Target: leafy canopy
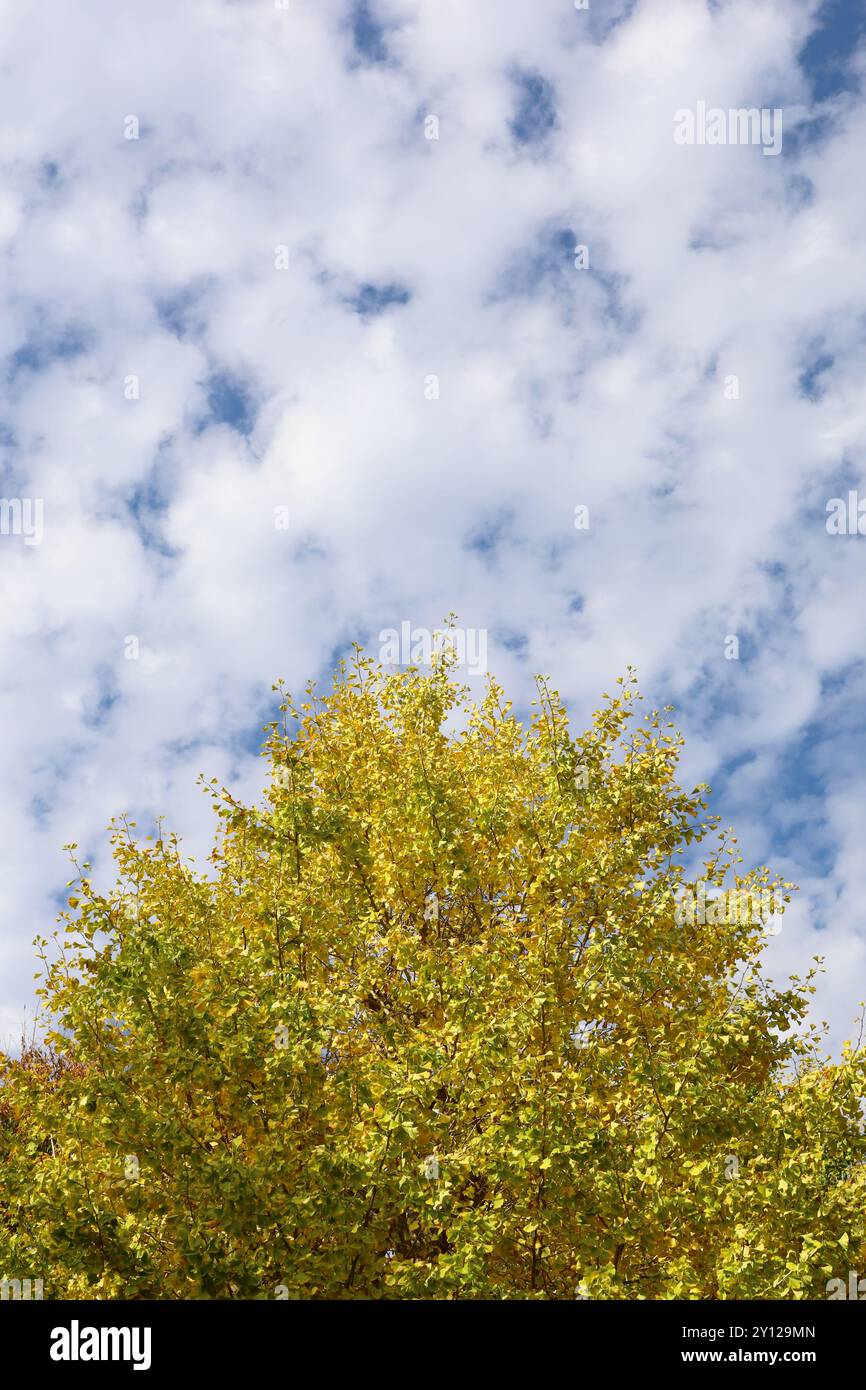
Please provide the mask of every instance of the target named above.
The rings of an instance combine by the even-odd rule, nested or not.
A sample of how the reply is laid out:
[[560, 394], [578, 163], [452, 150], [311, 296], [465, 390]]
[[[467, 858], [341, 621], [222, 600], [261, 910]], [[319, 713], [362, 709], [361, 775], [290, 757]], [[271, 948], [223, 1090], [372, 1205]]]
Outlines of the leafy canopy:
[[826, 1284], [863, 1260], [862, 1052], [849, 1048], [837, 1066], [822, 1061], [818, 1034], [804, 1025], [812, 973], [778, 991], [760, 973], [767, 926], [748, 913], [678, 914], [689, 844], [712, 839], [700, 877], [716, 891], [784, 892], [765, 868], [739, 877], [737, 848], [674, 779], [681, 741], [662, 712], [639, 717], [633, 679], [622, 680], [582, 736], [572, 736], [561, 700], [541, 681], [531, 723], [524, 728], [495, 682], [476, 706], [441, 659], [431, 671], [387, 674], [358, 652], [325, 698], [309, 697], [268, 730], [269, 785], [262, 805], [248, 808], [211, 782], [220, 830], [207, 872], [183, 860], [175, 835], [138, 843], [131, 824], [113, 826], [116, 885], [104, 896], [79, 866], [57, 951], [41, 938], [46, 1044], [4, 1061], [0, 1102], [0, 1272], [44, 1278], [46, 1297], [195, 1298], [824, 1298]]

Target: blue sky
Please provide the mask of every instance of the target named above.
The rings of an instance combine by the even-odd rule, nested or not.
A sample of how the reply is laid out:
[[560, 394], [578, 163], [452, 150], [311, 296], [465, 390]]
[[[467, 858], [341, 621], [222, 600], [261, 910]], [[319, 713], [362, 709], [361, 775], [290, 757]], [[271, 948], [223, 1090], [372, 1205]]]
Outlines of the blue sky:
[[[774, 866], [803, 890], [767, 954], [779, 978], [823, 953], [828, 968], [814, 1005], [838, 1047], [866, 990], [866, 537], [827, 534], [827, 501], [865, 487], [866, 247], [865, 7], [842, 0], [592, 0], [585, 11], [566, 0], [290, 0], [157, 0], [145, 7], [69, 0], [0, 11], [7, 109], [0, 135], [0, 253], [3, 257], [1, 495], [44, 499], [43, 543], [0, 534], [0, 700], [7, 737], [0, 830], [0, 1038], [13, 1040], [32, 1001], [32, 936], [49, 933], [66, 877], [62, 843], [75, 839], [105, 875], [108, 819], [128, 811], [144, 826], [160, 813], [200, 858], [211, 840], [211, 812], [195, 781], [202, 771], [255, 798], [264, 776], [256, 750], [278, 676], [295, 690], [389, 626], [436, 627], [448, 612], [489, 635], [489, 665], [525, 709], [536, 670], [549, 674], [581, 727], [618, 674], [635, 664], [648, 701], [674, 703], [688, 741], [682, 780], [714, 785], [713, 808], [737, 828], [746, 862]], [[785, 127], [780, 158], [752, 146], [678, 145], [674, 113], [706, 107], [782, 109]], [[589, 529], [574, 528], [576, 506], [589, 507]]]
[[847, 91], [857, 91], [859, 83], [856, 65], [852, 60], [866, 35], [866, 7], [854, 0], [823, 0], [815, 15], [815, 20], [799, 53], [799, 61], [809, 79], [814, 98], [820, 101], [829, 100]]

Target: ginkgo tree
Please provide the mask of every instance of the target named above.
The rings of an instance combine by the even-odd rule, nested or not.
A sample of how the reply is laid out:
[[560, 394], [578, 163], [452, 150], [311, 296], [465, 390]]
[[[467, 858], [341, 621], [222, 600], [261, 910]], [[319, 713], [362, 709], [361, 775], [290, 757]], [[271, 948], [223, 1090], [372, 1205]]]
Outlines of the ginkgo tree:
[[[533, 716], [521, 723], [495, 681], [476, 704], [443, 655], [430, 670], [385, 671], [358, 650], [323, 697], [312, 691], [297, 710], [288, 696], [264, 746], [270, 777], [261, 805], [248, 806], [209, 782], [219, 827], [209, 867], [196, 870], [172, 834], [140, 842], [134, 824], [114, 824], [115, 886], [101, 893], [81, 863], [55, 944], [40, 937], [44, 1041], [4, 1063], [0, 1088], [0, 1276], [43, 1278], [46, 1298], [738, 1299], [819, 1297], [866, 1259], [861, 1125], [865, 1058], [856, 1045], [830, 1065], [807, 1018], [812, 971], [776, 989], [760, 968], [767, 934], [791, 889], [763, 868], [740, 876], [738, 848], [707, 812], [704, 787], [687, 795], [675, 779], [681, 740], [663, 710], [643, 714], [631, 674], [578, 737], [557, 694], [540, 680]], [[772, 911], [682, 913], [683, 897], [772, 902]]]

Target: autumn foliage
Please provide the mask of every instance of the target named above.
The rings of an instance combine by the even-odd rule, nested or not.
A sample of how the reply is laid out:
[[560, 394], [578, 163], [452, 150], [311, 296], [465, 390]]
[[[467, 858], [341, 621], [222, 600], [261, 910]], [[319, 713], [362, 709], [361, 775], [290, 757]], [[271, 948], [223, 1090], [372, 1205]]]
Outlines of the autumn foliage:
[[81, 864], [57, 946], [40, 939], [45, 1047], [4, 1063], [0, 1096], [0, 1275], [43, 1277], [46, 1298], [791, 1298], [818, 1297], [863, 1254], [863, 1055], [855, 1049], [830, 1066], [804, 1021], [811, 977], [775, 989], [760, 971], [766, 926], [755, 920], [676, 923], [692, 844], [713, 845], [696, 876], [715, 887], [783, 889], [765, 869], [738, 877], [736, 848], [705, 815], [703, 788], [687, 795], [674, 780], [680, 740], [662, 712], [641, 716], [632, 681], [623, 681], [582, 736], [572, 736], [561, 701], [540, 681], [535, 715], [524, 727], [494, 683], [477, 706], [441, 661], [433, 671], [387, 674], [359, 654], [322, 700], [313, 695], [268, 732], [269, 785], [261, 806], [246, 807], [210, 783], [220, 829], [208, 871], [185, 862], [174, 836], [138, 843], [134, 826], [114, 825], [115, 887], [101, 895]]

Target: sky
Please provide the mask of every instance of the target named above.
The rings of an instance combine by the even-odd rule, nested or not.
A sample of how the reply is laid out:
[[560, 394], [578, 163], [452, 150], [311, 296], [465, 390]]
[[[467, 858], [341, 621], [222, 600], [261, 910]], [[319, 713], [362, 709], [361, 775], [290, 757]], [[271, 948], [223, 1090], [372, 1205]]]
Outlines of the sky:
[[[542, 671], [565, 698], [578, 731], [630, 663], [649, 704], [673, 703], [687, 742], [681, 781], [712, 784], [712, 809], [737, 830], [746, 866], [766, 863], [801, 887], [766, 955], [776, 981], [825, 957], [813, 1014], [829, 1021], [832, 1050], [851, 1034], [866, 982], [866, 539], [857, 530], [857, 500], [866, 497], [866, 179], [866, 4], [842, 0], [372, 0], [46, 0], [35, 6], [0, 0], [0, 358], [0, 726], [5, 731], [0, 818], [0, 1042], [13, 1043], [33, 1013], [34, 936], [50, 936], [71, 870], [62, 845], [74, 840], [108, 882], [108, 821], [126, 813], [146, 832], [160, 815], [201, 861], [212, 842], [213, 814], [199, 772], [257, 800], [266, 778], [258, 750], [278, 677], [298, 694], [359, 642], [377, 656], [384, 629], [435, 629], [452, 610], [464, 629], [487, 634], [487, 665], [524, 709]], [[781, 143], [736, 141], [728, 112], [759, 110]], [[853, 493], [853, 523], [834, 533], [827, 507]], [[697, 141], [715, 111], [732, 138]]]

